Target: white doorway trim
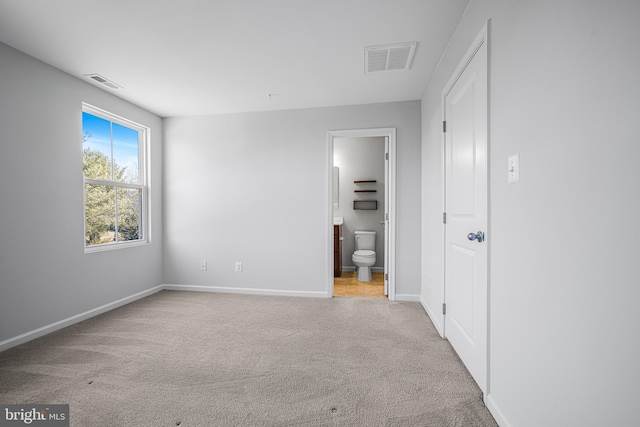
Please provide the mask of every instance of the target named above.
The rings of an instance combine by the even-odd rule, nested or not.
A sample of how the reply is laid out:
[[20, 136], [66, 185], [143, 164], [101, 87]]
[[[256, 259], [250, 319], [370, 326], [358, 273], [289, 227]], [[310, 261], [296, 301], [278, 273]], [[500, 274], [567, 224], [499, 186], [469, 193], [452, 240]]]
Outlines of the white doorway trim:
[[336, 138], [381, 137], [387, 137], [389, 142], [388, 177], [385, 183], [385, 193], [388, 194], [389, 202], [385, 208], [388, 215], [387, 223], [388, 227], [387, 237], [388, 241], [388, 265], [384, 265], [387, 271], [388, 293], [388, 299], [392, 301], [396, 299], [395, 279], [396, 245], [396, 128], [376, 128], [372, 129], [337, 130], [328, 132], [327, 182], [326, 213], [326, 257], [327, 261], [326, 296], [332, 298], [334, 293], [333, 236], [333, 188], [334, 144]]

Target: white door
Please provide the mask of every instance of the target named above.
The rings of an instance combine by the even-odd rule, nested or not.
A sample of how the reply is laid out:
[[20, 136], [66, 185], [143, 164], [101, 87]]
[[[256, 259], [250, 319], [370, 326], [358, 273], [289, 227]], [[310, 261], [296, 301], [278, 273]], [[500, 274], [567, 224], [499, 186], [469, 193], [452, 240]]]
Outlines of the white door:
[[486, 392], [487, 364], [487, 241], [487, 147], [487, 47], [486, 38], [482, 38], [476, 52], [471, 51], [472, 58], [467, 58], [467, 65], [448, 91], [444, 93], [445, 105], [445, 198], [446, 214], [445, 237], [445, 302], [444, 311], [445, 335], [482, 390]]
[[384, 217], [382, 222], [384, 225], [384, 295], [389, 296], [389, 290], [388, 275], [389, 269], [389, 240], [388, 236], [389, 224], [389, 193], [388, 189], [389, 177], [389, 137], [385, 137], [385, 183], [384, 206]]

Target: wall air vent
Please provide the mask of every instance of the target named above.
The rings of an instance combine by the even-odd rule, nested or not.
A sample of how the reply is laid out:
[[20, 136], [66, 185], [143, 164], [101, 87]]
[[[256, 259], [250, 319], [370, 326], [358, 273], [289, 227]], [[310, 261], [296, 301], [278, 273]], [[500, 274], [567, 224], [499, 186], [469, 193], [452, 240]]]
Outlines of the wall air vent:
[[365, 47], [364, 51], [365, 67], [365, 74], [378, 72], [389, 71], [407, 70], [410, 69], [417, 44], [417, 42], [403, 43], [390, 45]]
[[122, 89], [122, 86], [119, 85], [109, 80], [98, 74], [85, 74], [85, 77], [87, 77], [110, 88], [115, 89]]

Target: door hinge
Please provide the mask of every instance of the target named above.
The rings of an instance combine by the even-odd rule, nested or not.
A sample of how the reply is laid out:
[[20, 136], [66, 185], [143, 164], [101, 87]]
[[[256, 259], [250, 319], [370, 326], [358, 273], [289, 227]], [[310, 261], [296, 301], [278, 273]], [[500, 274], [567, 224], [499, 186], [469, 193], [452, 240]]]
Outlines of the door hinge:
[[443, 132], [447, 133], [446, 132], [446, 123], [448, 122], [444, 121], [443, 122]]
[[446, 315], [446, 303], [443, 303], [442, 306], [442, 314], [445, 315]]
[[389, 153], [385, 153], [385, 159], [388, 160], [389, 160]]
[[446, 218], [447, 220], [446, 216], [446, 212], [444, 212], [443, 215], [443, 223], [446, 224]]
[[384, 277], [386, 281], [387, 279], [388, 281], [388, 273], [385, 273]]

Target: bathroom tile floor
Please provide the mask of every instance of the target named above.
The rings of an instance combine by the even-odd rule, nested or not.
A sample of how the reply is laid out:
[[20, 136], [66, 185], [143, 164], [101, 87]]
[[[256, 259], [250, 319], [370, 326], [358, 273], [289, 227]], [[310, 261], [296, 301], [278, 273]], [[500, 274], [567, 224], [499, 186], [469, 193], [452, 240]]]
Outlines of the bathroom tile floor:
[[356, 276], [356, 272], [343, 271], [342, 275], [339, 277], [334, 277], [334, 296], [347, 297], [381, 298], [387, 298], [384, 294], [384, 273], [380, 272], [372, 272], [372, 280], [368, 282], [358, 282]]

